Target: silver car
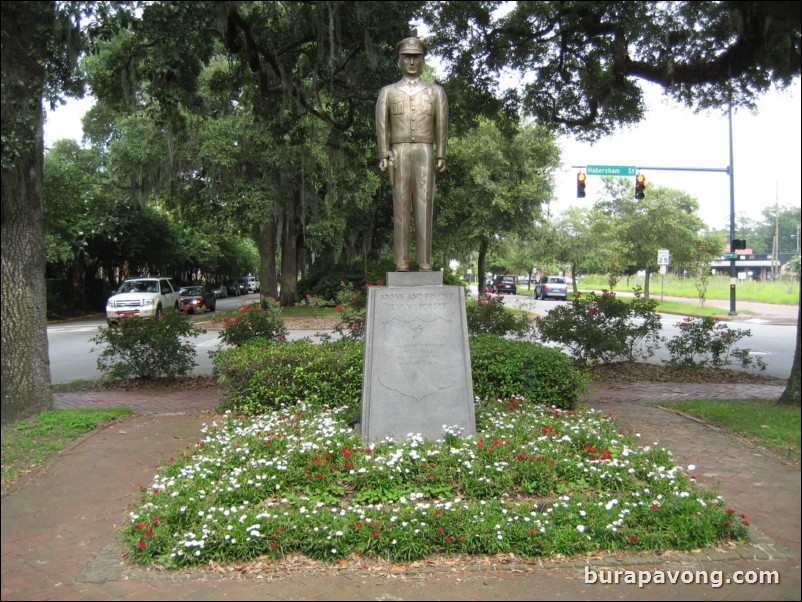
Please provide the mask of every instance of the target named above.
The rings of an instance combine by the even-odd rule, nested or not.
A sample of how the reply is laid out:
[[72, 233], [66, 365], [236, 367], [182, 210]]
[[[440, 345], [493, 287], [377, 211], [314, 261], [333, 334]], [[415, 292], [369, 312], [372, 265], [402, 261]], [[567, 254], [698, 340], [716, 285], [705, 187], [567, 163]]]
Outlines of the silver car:
[[565, 276], [552, 275], [554, 276], [543, 276], [540, 281], [535, 287], [535, 299], [559, 298], [563, 300], [567, 300], [567, 284]]

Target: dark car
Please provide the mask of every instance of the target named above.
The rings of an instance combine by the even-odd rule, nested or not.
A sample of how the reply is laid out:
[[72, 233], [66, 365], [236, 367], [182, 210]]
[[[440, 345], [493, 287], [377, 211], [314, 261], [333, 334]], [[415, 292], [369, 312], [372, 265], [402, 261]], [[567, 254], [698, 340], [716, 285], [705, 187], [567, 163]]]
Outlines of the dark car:
[[180, 289], [179, 294], [179, 309], [188, 313], [192, 313], [206, 311], [210, 311], [214, 312], [216, 309], [216, 298], [214, 292], [208, 287], [204, 285], [192, 285]]
[[245, 294], [244, 284], [237, 280], [229, 280], [224, 283], [227, 289], [229, 296], [239, 296]]
[[503, 276], [496, 276], [493, 281], [492, 288], [492, 292], [499, 295], [504, 293], [517, 294], [517, 282], [515, 276], [507, 275]]
[[228, 298], [228, 288], [225, 283], [221, 282], [212, 287], [212, 291], [216, 298]]

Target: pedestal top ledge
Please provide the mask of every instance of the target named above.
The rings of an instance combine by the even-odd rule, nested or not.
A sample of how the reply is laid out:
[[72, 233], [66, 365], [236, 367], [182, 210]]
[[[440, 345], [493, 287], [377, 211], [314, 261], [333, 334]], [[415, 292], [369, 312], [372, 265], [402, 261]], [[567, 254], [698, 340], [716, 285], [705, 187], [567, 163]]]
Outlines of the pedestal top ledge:
[[442, 271], [433, 271], [429, 272], [387, 272], [387, 286], [403, 287], [443, 285], [443, 275]]

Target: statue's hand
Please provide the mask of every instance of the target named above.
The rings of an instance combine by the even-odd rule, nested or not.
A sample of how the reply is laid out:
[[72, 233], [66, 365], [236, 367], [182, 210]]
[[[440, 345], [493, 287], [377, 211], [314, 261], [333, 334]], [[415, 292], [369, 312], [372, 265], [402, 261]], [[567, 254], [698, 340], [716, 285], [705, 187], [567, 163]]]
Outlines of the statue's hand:
[[436, 169], [438, 173], [443, 173], [446, 169], [446, 163], [445, 159], [438, 159], [437, 162]]
[[379, 163], [379, 167], [380, 171], [385, 172], [388, 166], [388, 161], [386, 158], [382, 158]]

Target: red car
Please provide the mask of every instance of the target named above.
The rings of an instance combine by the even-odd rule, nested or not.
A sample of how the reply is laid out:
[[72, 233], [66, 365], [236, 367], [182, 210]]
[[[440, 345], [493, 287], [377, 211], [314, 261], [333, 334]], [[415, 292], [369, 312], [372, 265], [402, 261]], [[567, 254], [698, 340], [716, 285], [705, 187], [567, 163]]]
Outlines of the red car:
[[179, 301], [178, 306], [179, 310], [189, 313], [208, 311], [214, 312], [216, 309], [216, 298], [214, 292], [208, 287], [204, 285], [194, 285], [182, 288], [179, 290]]

